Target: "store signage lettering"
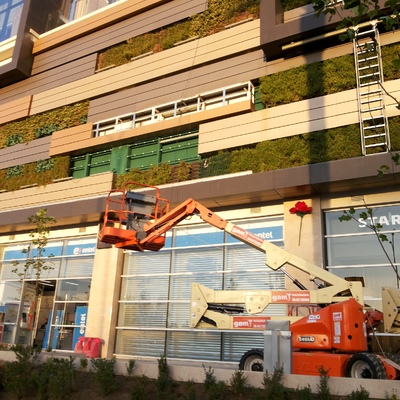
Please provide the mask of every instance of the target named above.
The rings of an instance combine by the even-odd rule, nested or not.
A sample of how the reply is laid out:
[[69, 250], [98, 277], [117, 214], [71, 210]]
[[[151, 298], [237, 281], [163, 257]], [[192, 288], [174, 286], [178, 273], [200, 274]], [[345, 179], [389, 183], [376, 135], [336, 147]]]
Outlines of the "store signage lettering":
[[390, 214], [392, 215], [375, 216], [371, 218], [367, 218], [366, 220], [362, 219], [358, 220], [360, 228], [364, 228], [371, 224], [372, 220], [374, 224], [374, 225], [379, 224], [383, 226], [394, 226], [399, 225], [400, 227], [400, 215], [396, 214]]
[[73, 249], [73, 253], [74, 255], [85, 254], [91, 254], [95, 253], [95, 248], [94, 246], [92, 247], [76, 247]]
[[86, 318], [86, 313], [82, 313], [80, 316], [80, 328], [79, 332], [82, 336], [83, 335], [85, 334]]

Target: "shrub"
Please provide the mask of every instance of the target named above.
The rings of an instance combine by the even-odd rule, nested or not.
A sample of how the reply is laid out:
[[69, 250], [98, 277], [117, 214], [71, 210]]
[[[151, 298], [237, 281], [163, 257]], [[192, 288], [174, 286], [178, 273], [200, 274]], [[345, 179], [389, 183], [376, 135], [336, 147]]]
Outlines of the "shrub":
[[40, 350], [30, 346], [26, 346], [19, 344], [10, 347], [10, 349], [15, 353], [17, 360], [12, 362], [6, 363], [3, 370], [3, 384], [6, 390], [12, 393], [18, 399], [33, 393], [36, 391], [36, 387], [33, 373], [36, 360]]
[[346, 395], [346, 400], [368, 400], [370, 399], [369, 394], [369, 392], [361, 386], [360, 385], [360, 389], [355, 390], [357, 391], [352, 391], [347, 397]]
[[91, 360], [92, 365], [92, 369], [94, 373], [94, 381], [97, 387], [98, 392], [102, 395], [105, 396], [115, 391], [117, 387], [117, 383], [114, 371], [115, 358], [110, 359], [100, 358], [97, 359], [93, 358]]
[[242, 398], [245, 393], [246, 390], [249, 386], [247, 377], [244, 375], [244, 371], [240, 370], [236, 370], [230, 379], [230, 385], [234, 394]]
[[170, 376], [170, 372], [168, 364], [166, 359], [163, 355], [158, 361], [158, 376], [156, 382], [156, 387], [160, 397], [161, 399], [170, 388], [172, 383], [172, 380]]
[[61, 400], [70, 398], [75, 390], [75, 377], [74, 360], [71, 356], [69, 360], [56, 358], [48, 358], [45, 363], [40, 365], [34, 375], [34, 378], [38, 386], [40, 396], [41, 400]]
[[269, 374], [267, 370], [263, 376], [263, 385], [266, 391], [266, 398], [269, 399], [280, 400], [284, 400], [286, 390], [282, 382], [284, 374], [283, 367], [276, 366], [273, 373]]
[[318, 369], [318, 370], [320, 377], [320, 381], [318, 385], [317, 384], [318, 392], [318, 399], [321, 400], [329, 400], [331, 399], [331, 395], [329, 387], [329, 370], [325, 370], [321, 365]]

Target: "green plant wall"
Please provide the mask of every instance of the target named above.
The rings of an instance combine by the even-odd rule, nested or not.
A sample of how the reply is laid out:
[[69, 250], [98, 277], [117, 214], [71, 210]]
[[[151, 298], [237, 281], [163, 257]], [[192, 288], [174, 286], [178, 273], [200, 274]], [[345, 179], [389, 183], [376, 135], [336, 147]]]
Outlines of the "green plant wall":
[[86, 101], [62, 107], [45, 112], [46, 113], [36, 114], [22, 120], [10, 122], [0, 126], [0, 149], [6, 147], [10, 146], [10, 144], [16, 144], [24, 142], [30, 142], [38, 137], [45, 136], [56, 130], [61, 130], [82, 124], [85, 119], [88, 112], [89, 102]]
[[204, 13], [196, 14], [186, 21], [182, 21], [156, 31], [135, 37], [107, 49], [99, 55], [97, 68], [99, 69], [111, 66], [117, 66], [130, 62], [132, 58], [151, 52], [159, 52], [173, 47], [174, 44], [196, 36], [206, 36], [217, 32], [223, 30], [225, 26], [238, 21], [252, 17], [259, 18], [259, 0], [209, 0], [208, 4], [208, 8]]
[[11, 170], [19, 170], [19, 174], [10, 174], [10, 169], [6, 169], [0, 170], [0, 190], [14, 191], [19, 189], [23, 186], [34, 184], [38, 184], [39, 186], [53, 183], [53, 180], [68, 177], [69, 173], [70, 156], [59, 156], [51, 159], [51, 168], [47, 168], [48, 163], [44, 162], [46, 160], [40, 160], [37, 162], [27, 164], [11, 168]]

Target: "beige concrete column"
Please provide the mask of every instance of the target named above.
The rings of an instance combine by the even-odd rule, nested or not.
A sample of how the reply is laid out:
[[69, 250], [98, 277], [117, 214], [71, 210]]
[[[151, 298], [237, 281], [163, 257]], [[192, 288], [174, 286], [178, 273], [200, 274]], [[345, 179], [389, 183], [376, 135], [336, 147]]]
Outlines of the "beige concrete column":
[[121, 276], [123, 264], [123, 250], [112, 248], [108, 249], [97, 249], [95, 254], [88, 312], [87, 326], [85, 335], [88, 337], [99, 337], [103, 342], [101, 358], [111, 358], [113, 354], [115, 338], [116, 333], [115, 328], [117, 321], [118, 304], [121, 281]]
[[[323, 229], [320, 200], [317, 196], [312, 198], [302, 198], [289, 201], [284, 203], [284, 238], [285, 250], [308, 261], [318, 266], [323, 267]], [[315, 285], [309, 281], [308, 275], [292, 267], [285, 267], [287, 271], [309, 289], [316, 289]], [[307, 205], [312, 207], [312, 213], [306, 215], [302, 218], [294, 214], [291, 214], [289, 210], [294, 207], [297, 201], [304, 201]], [[296, 288], [288, 278], [285, 286], [289, 289]]]

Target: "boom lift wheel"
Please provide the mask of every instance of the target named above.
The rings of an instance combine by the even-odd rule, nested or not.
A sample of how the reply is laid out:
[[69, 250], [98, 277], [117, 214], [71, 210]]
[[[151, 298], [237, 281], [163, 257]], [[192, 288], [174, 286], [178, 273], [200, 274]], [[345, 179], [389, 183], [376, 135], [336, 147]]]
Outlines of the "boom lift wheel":
[[239, 364], [239, 368], [240, 370], [251, 371], [263, 372], [264, 366], [264, 360], [263, 362], [264, 353], [262, 349], [252, 349], [248, 351], [241, 357]]
[[346, 366], [345, 376], [353, 378], [370, 379], [387, 379], [385, 367], [383, 363], [377, 355], [370, 353], [357, 353], [352, 356], [348, 362]]

